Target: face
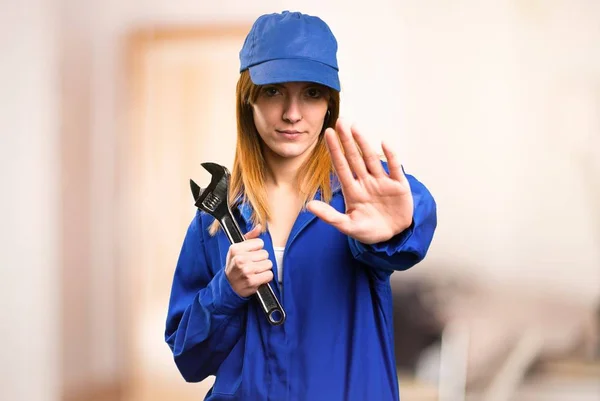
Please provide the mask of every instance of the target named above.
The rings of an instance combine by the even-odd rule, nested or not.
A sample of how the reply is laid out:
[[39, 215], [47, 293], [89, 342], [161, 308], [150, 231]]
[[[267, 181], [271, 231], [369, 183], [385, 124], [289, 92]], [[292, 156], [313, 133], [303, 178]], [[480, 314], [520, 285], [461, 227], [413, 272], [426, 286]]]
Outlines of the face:
[[316, 144], [324, 123], [324, 119], [328, 108], [329, 94], [327, 87], [312, 83], [302, 82], [291, 82], [289, 83], [267, 85], [262, 88], [253, 106], [253, 115], [256, 128], [265, 146], [265, 157], [284, 159], [304, 160], [310, 153]]

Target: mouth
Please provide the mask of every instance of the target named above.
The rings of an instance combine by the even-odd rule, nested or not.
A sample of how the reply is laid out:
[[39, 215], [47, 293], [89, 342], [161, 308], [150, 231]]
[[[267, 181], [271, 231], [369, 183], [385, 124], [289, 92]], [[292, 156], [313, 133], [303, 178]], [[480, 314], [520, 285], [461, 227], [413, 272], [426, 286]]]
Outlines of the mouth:
[[301, 134], [301, 132], [300, 131], [292, 130], [277, 130], [275, 131], [281, 134], [290, 135], [294, 135]]

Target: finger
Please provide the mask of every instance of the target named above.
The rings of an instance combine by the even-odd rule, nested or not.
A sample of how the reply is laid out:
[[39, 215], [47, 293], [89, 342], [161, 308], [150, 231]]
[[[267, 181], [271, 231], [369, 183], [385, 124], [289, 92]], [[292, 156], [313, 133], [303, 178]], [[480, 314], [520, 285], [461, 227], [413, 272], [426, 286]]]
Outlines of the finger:
[[325, 132], [325, 137], [327, 146], [330, 153], [333, 165], [342, 186], [347, 188], [355, 184], [355, 180], [352, 172], [344, 155], [336, 133], [332, 128], [328, 128]]
[[244, 236], [246, 238], [244, 239], [249, 239], [256, 238], [260, 235], [262, 227], [260, 223], [259, 223], [250, 231]]
[[368, 174], [366, 166], [352, 135], [351, 129], [346, 124], [339, 120], [336, 126], [336, 130], [340, 138], [340, 141], [344, 150], [345, 157], [347, 160], [351, 170], [359, 177], [363, 177]]
[[242, 242], [232, 244], [230, 247], [230, 250], [233, 255], [242, 255], [242, 254], [263, 249], [264, 245], [264, 241], [260, 238], [250, 238], [252, 239], [247, 239]]
[[268, 260], [264, 260], [254, 263], [253, 266], [253, 273], [256, 274], [260, 274], [273, 268], [273, 264], [270, 259], [266, 259]]
[[262, 284], [266, 284], [272, 281], [274, 277], [272, 270], [268, 270], [263, 272], [259, 274], [254, 275], [249, 281], [249, 283], [252, 287], [257, 288]]
[[386, 175], [385, 170], [384, 170], [379, 156], [370, 145], [364, 136], [360, 132], [354, 124], [351, 128], [352, 135], [354, 139], [359, 147], [362, 153], [362, 157], [367, 168], [370, 174], [376, 177], [381, 177]]
[[401, 164], [396, 154], [386, 142], [382, 142], [382, 148], [386, 157], [389, 171], [389, 176], [393, 179], [397, 181], [402, 181], [407, 180], [402, 170]]
[[265, 249], [261, 249], [259, 250], [248, 253], [249, 259], [253, 262], [258, 262], [262, 261], [267, 260], [269, 259], [269, 255], [267, 251]]
[[349, 217], [345, 214], [339, 212], [330, 205], [324, 202], [320, 201], [310, 201], [307, 205], [307, 209], [321, 219], [327, 223], [332, 225], [340, 230], [340, 231], [344, 232], [346, 231], [346, 227], [349, 222]]
[[240, 272], [244, 276], [246, 276], [253, 273], [253, 269], [251, 263], [248, 258], [248, 254], [241, 254], [232, 256], [231, 261], [232, 269]]

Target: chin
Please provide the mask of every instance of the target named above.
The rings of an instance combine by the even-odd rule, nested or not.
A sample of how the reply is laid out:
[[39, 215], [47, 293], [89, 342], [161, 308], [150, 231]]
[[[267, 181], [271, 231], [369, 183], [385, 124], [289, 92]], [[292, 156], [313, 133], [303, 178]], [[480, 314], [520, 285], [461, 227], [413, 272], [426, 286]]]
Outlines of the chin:
[[292, 159], [298, 157], [302, 155], [302, 153], [296, 152], [277, 152], [277, 155], [282, 158], [288, 159]]
[[289, 148], [283, 148], [275, 149], [275, 153], [279, 156], [283, 158], [294, 158], [303, 155], [308, 149], [304, 148], [300, 149], [296, 148], [291, 148], [287, 147]]

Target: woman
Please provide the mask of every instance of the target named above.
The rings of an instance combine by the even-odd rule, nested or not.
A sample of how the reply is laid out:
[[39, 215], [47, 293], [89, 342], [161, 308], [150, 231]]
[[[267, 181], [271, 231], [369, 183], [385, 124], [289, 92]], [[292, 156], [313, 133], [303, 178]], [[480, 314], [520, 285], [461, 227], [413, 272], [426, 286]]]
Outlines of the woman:
[[[387, 161], [383, 163], [358, 130], [338, 121], [340, 88], [336, 56], [338, 43], [323, 20], [299, 13], [286, 12], [261, 16], [254, 24], [240, 53], [241, 73], [237, 88], [238, 138], [230, 185], [230, 202], [247, 240], [231, 245], [213, 217], [199, 210], [189, 227], [175, 271], [165, 333], [176, 364], [186, 381], [198, 382], [213, 374], [217, 378], [206, 400], [272, 400], [383, 401], [399, 399], [393, 342], [392, 299], [389, 277], [394, 271], [408, 269], [425, 258], [437, 223], [435, 202], [426, 188], [412, 176], [405, 175], [397, 157], [389, 147], [382, 145]], [[252, 296], [263, 283], [270, 283], [288, 316], [283, 325], [271, 326]]]

